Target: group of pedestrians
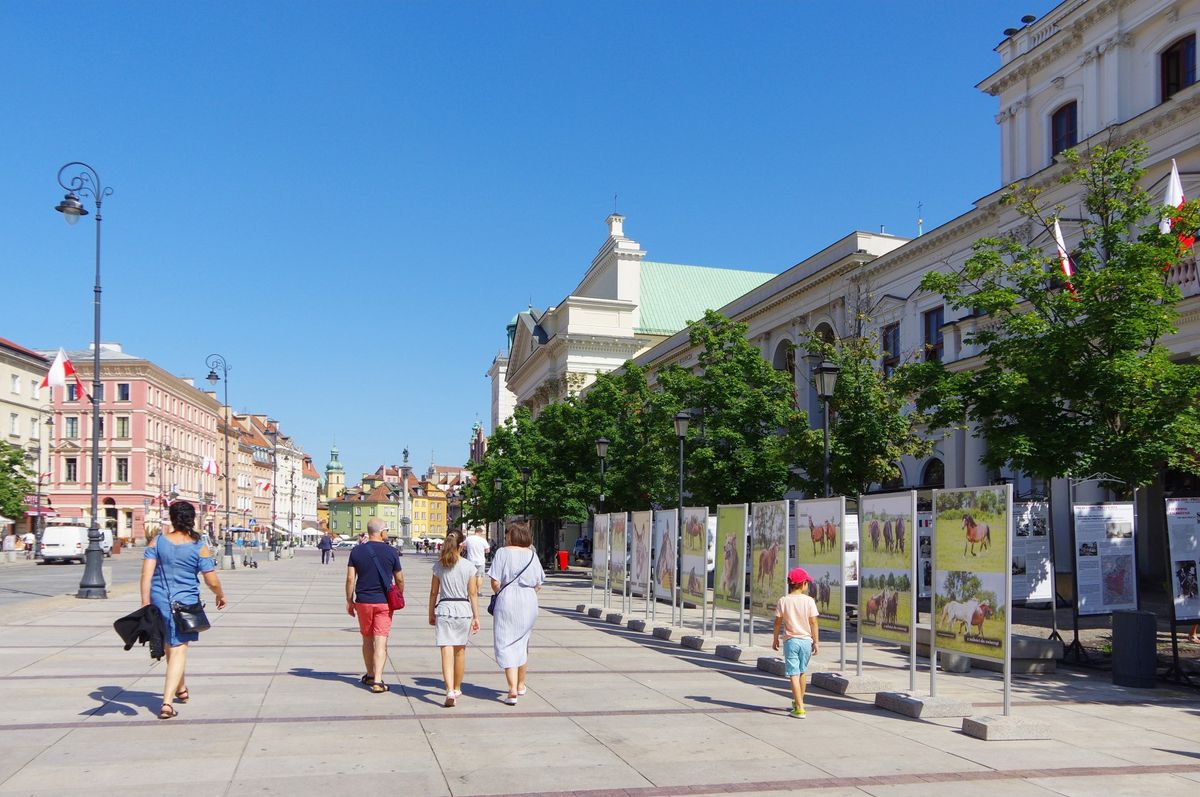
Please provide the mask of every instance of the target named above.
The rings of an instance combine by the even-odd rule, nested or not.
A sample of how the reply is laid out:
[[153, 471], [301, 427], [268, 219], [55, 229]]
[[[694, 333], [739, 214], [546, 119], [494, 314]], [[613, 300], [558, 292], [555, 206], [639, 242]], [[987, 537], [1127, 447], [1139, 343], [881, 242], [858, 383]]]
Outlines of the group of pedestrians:
[[[504, 703], [514, 706], [525, 693], [529, 643], [538, 612], [537, 594], [546, 577], [534, 550], [528, 523], [512, 523], [505, 532], [505, 545], [494, 555], [490, 570], [486, 570], [487, 543], [480, 530], [468, 536], [453, 530], [448, 532], [433, 565], [427, 620], [434, 629], [434, 643], [440, 650], [446, 707], [454, 707], [462, 694], [468, 640], [479, 630], [479, 602], [483, 579], [489, 579], [493, 601], [493, 646], [496, 661], [504, 672], [508, 688]], [[404, 579], [399, 554], [383, 539], [386, 526], [377, 518], [368, 524], [368, 540], [351, 551], [347, 569], [346, 588], [347, 612], [359, 620], [366, 672], [359, 681], [376, 694], [389, 691], [382, 674], [394, 610], [387, 595], [393, 584], [403, 593]]]

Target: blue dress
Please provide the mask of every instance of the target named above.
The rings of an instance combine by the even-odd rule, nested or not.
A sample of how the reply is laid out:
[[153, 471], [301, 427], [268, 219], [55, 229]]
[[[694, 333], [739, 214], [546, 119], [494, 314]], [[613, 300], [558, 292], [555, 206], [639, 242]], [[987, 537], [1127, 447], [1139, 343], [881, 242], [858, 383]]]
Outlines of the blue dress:
[[157, 561], [151, 584], [151, 601], [161, 612], [168, 632], [166, 643], [172, 647], [199, 640], [198, 632], [176, 633], [171, 606], [172, 602], [191, 604], [199, 602], [200, 596], [198, 575], [216, 570], [212, 557], [202, 557], [200, 553], [205, 544], [204, 540], [175, 544], [160, 534], [153, 545], [146, 549], [144, 558]]

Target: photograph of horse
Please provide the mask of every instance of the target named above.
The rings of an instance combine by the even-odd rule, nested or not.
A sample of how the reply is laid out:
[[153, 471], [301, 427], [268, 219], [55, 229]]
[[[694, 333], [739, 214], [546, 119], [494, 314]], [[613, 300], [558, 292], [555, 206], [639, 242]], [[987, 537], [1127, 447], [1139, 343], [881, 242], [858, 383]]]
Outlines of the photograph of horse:
[[1007, 558], [1007, 542], [1005, 536], [1010, 530], [1006, 494], [1003, 489], [990, 487], [938, 491], [934, 508], [936, 525], [934, 558], [937, 570], [946, 571], [968, 568], [974, 572], [1004, 574], [1010, 572], [1011, 564]]
[[651, 537], [650, 522], [650, 513], [634, 513], [632, 544], [632, 556], [630, 564], [631, 580], [632, 584], [640, 589], [647, 588]]
[[961, 527], [965, 535], [963, 550], [963, 558], [967, 556], [968, 545], [972, 556], [977, 556], [976, 545], [982, 551], [991, 546], [991, 528], [989, 524], [978, 520], [970, 513], [963, 513]]
[[732, 598], [741, 594], [741, 580], [743, 572], [741, 553], [737, 544], [740, 535], [730, 535], [726, 540], [723, 548], [724, 562], [719, 581], [721, 593]]
[[1003, 657], [1004, 625], [1004, 599], [1005, 573], [983, 573], [975, 571], [939, 572], [939, 582], [936, 586], [933, 623], [939, 648], [998, 659]]
[[676, 560], [674, 525], [673, 519], [669, 518], [664, 523], [660, 524], [662, 528], [659, 536], [659, 544], [656, 549], [655, 572], [655, 581], [659, 590], [669, 593], [673, 586]]

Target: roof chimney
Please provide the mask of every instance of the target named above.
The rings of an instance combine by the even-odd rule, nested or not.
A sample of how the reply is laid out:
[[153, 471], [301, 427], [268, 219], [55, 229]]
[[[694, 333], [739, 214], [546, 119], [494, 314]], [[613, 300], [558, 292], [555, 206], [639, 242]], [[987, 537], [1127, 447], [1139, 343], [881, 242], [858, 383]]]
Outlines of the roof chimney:
[[624, 238], [623, 229], [623, 224], [625, 217], [617, 213], [613, 213], [606, 219], [609, 229], [609, 238]]

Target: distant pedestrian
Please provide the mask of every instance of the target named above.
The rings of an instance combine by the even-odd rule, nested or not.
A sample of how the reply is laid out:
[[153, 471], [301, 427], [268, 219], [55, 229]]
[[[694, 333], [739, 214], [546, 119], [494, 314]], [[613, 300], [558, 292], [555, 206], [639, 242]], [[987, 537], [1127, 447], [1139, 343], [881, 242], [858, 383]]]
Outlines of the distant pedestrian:
[[317, 548], [321, 551], [321, 561], [323, 565], [328, 564], [332, 561], [332, 552], [333, 546], [330, 534], [327, 532], [322, 534], [317, 544]]
[[375, 518], [368, 522], [368, 540], [352, 548], [348, 562], [346, 582], [346, 605], [348, 614], [357, 617], [362, 638], [362, 651], [366, 672], [360, 680], [373, 694], [389, 691], [383, 680], [383, 670], [387, 655], [387, 641], [392, 623], [392, 612], [388, 604], [387, 594], [393, 582], [403, 593], [404, 581], [400, 560], [395, 550], [381, 539], [386, 526], [383, 520]]
[[491, 548], [484, 536], [482, 528], [476, 528], [474, 534], [467, 534], [463, 540], [461, 547], [464, 558], [475, 566], [476, 589], [477, 593], [481, 591], [486, 569], [486, 557]]
[[446, 690], [444, 707], [453, 707], [460, 695], [465, 668], [465, 652], [469, 635], [479, 632], [476, 567], [459, 554], [461, 536], [454, 530], [447, 534], [439, 559], [433, 564], [428, 618], [430, 625], [435, 626], [435, 644], [440, 648], [442, 671]]
[[36, 537], [31, 530], [24, 535], [22, 539], [24, 545], [25, 559], [33, 559], [36, 542]]
[[786, 675], [790, 681], [793, 698], [790, 716], [797, 718], [806, 718], [805, 699], [805, 676], [810, 658], [819, 652], [818, 609], [815, 601], [808, 593], [811, 577], [802, 567], [791, 568], [787, 575], [789, 593], [777, 601], [772, 648], [778, 651], [780, 647], [780, 632], [784, 634], [783, 650]]
[[15, 555], [17, 548], [17, 537], [15, 533], [5, 534], [2, 541], [0, 544], [0, 550], [6, 553], [11, 552]]
[[367, 542], [369, 538], [369, 534], [364, 533], [359, 535], [358, 542], [359, 545], [363, 544]]
[[538, 614], [537, 594], [546, 577], [535, 551], [531, 548], [532, 540], [528, 524], [524, 522], [515, 522], [507, 528], [505, 535], [507, 544], [494, 555], [489, 573], [492, 591], [496, 596], [493, 625], [494, 655], [498, 664], [504, 671], [508, 686], [507, 704], [515, 707], [519, 696], [526, 694], [526, 676], [529, 642]]
[[166, 631], [166, 669], [162, 703], [158, 719], [169, 719], [178, 715], [171, 702], [187, 703], [190, 698], [185, 673], [188, 644], [200, 638], [198, 632], [188, 632], [177, 629], [172, 609], [173, 604], [189, 605], [200, 603], [198, 576], [202, 578], [213, 593], [218, 611], [226, 607], [226, 601], [222, 586], [216, 573], [211, 549], [195, 529], [195, 507], [187, 501], [176, 501], [170, 505], [169, 514], [172, 529], [157, 536], [144, 553], [140, 584], [142, 606], [154, 605], [162, 615]]

